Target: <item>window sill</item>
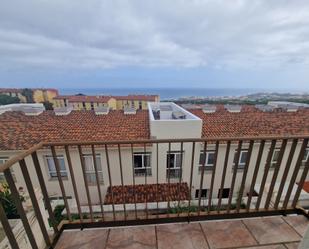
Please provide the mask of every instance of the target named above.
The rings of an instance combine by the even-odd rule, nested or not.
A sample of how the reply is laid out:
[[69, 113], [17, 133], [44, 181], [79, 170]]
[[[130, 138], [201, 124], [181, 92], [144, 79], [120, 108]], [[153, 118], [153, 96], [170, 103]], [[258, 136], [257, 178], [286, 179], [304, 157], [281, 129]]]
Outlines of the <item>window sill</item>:
[[211, 173], [213, 171], [212, 167], [211, 169], [204, 169], [204, 172], [201, 168], [198, 172], [200, 174], [205, 173], [203, 174], [207, 173]]
[[[57, 177], [56, 177], [49, 178], [49, 181], [58, 181], [58, 178]], [[68, 179], [68, 177], [63, 177], [61, 178], [63, 181], [67, 181]]]
[[[243, 171], [245, 168], [246, 167], [237, 167], [237, 171]], [[232, 169], [233, 171], [235, 167], [233, 167]]]
[[152, 174], [146, 174], [148, 175], [142, 174], [137, 174], [139, 175], [134, 174], [135, 177], [147, 177], [145, 176], [150, 177], [152, 176]]
[[[96, 187], [97, 185], [97, 183], [88, 183], [88, 186], [92, 187]], [[104, 185], [104, 183], [99, 183], [99, 185]]]

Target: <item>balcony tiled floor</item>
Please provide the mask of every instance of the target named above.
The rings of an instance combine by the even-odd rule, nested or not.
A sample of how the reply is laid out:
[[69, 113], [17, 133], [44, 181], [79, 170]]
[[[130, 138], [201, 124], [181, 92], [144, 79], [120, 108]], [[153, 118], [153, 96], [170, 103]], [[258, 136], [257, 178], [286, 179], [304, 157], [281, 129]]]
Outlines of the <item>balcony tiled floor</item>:
[[218, 249], [225, 248], [234, 249], [238, 248], [245, 249], [297, 249], [299, 242], [304, 234], [309, 222], [304, 216], [289, 216], [287, 217], [266, 217], [236, 220], [209, 221], [192, 223], [183, 223], [146, 226], [105, 229], [92, 229], [64, 231], [58, 242], [56, 249], [120, 249]]

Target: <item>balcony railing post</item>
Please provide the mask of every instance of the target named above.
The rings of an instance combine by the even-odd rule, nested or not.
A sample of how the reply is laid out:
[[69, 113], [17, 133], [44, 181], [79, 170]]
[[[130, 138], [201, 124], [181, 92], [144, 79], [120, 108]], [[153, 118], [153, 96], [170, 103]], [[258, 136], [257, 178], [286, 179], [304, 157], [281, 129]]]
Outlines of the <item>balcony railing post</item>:
[[115, 210], [115, 206], [113, 190], [112, 178], [111, 176], [110, 163], [109, 156], [107, 144], [105, 144], [105, 150], [106, 158], [108, 173], [110, 187], [111, 193], [112, 202], [113, 218], [114, 222], [116, 219]]
[[260, 143], [259, 149], [257, 157], [253, 174], [251, 182], [251, 184], [248, 196], [246, 211], [248, 212], [250, 209], [251, 202], [254, 191], [254, 189], [256, 182], [258, 174], [260, 168], [261, 160], [263, 155], [265, 143], [265, 140], [262, 140]]
[[309, 160], [307, 160], [305, 164], [305, 166], [299, 182], [298, 183], [297, 190], [296, 190], [292, 204], [292, 207], [295, 208], [296, 208], [297, 203], [299, 199], [300, 194], [303, 187], [305, 181], [308, 174], [309, 166]]
[[263, 175], [260, 187], [257, 201], [256, 206], [256, 210], [259, 210], [261, 201], [262, 199], [265, 186], [268, 174], [270, 168], [271, 162], [273, 155], [276, 143], [276, 140], [272, 140], [271, 143], [271, 144], [267, 157]]
[[159, 177], [159, 146], [157, 142], [156, 145], [156, 194], [157, 210], [156, 216], [158, 219], [159, 215], [159, 198], [158, 200], [159, 196], [158, 189], [159, 185], [158, 187]]
[[62, 195], [66, 209], [68, 216], [68, 217], [70, 221], [72, 220], [70, 210], [68, 203], [64, 186], [61, 173], [60, 170], [59, 162], [58, 161], [56, 151], [54, 146], [51, 146], [51, 149], [53, 160], [55, 167], [59, 184]]
[[274, 189], [276, 181], [280, 168], [282, 162], [283, 156], [284, 155], [287, 143], [287, 141], [288, 140], [284, 139], [281, 146], [278, 159], [274, 170], [273, 175], [270, 186], [268, 192], [267, 198], [266, 199], [264, 208], [267, 209], [268, 209], [270, 204]]
[[35, 238], [28, 220], [24, 209], [21, 201], [19, 193], [15, 185], [14, 180], [11, 174], [10, 169], [6, 169], [4, 172], [5, 177], [11, 192], [14, 203], [16, 207], [18, 213], [20, 217], [27, 235], [32, 248], [34, 249], [38, 249], [37, 242], [36, 244]]
[[244, 190], [247, 177], [248, 170], [251, 158], [253, 146], [255, 141], [251, 140], [250, 139], [248, 152], [247, 156], [244, 169], [241, 183], [238, 196], [236, 208], [236, 212], [238, 213], [241, 207], [241, 204]]
[[235, 162], [231, 184], [231, 188], [230, 189], [228, 201], [227, 212], [228, 213], [230, 212], [232, 201], [233, 195], [235, 184], [237, 173], [239, 162], [240, 155], [242, 146], [242, 140], [241, 139], [238, 143], [238, 146], [235, 158], [236, 161]]
[[180, 204], [181, 194], [180, 196], [181, 186], [182, 179], [183, 169], [183, 142], [181, 142], [180, 147], [180, 152], [181, 150], [180, 157], [180, 173], [178, 187], [178, 209], [177, 216], [179, 217], [181, 211]]
[[26, 185], [32, 204], [34, 211], [40, 227], [43, 237], [47, 246], [50, 246], [51, 244], [45, 225], [41, 212], [39, 207], [37, 198], [36, 197], [32, 183], [27, 167], [26, 163], [24, 159], [21, 159], [19, 163], [21, 169]]
[[79, 196], [77, 189], [76, 183], [74, 170], [73, 170], [71, 158], [69, 148], [66, 144], [65, 149], [65, 151], [68, 164], [70, 174], [73, 188], [74, 193], [76, 202], [79, 215], [81, 223], [82, 221], [83, 223], [83, 216], [81, 211], [81, 207], [80, 203]]
[[219, 198], [217, 207], [217, 211], [220, 212], [222, 200], [223, 191], [224, 187], [225, 180], [227, 168], [229, 155], [230, 151], [230, 147], [231, 143], [230, 141], [227, 141], [227, 145], [226, 149], [224, 162], [222, 175], [220, 188], [219, 191]]
[[135, 181], [135, 174], [134, 159], [134, 153], [133, 144], [131, 144], [131, 149], [132, 165], [132, 172], [133, 188], [134, 201], [135, 213], [135, 217], [137, 220], [137, 205], [136, 201], [137, 203], [136, 196]]
[[20, 249], [20, 248], [17, 243], [16, 239], [13, 233], [12, 229], [10, 225], [3, 207], [1, 201], [0, 204], [0, 218], [3, 229], [4, 230], [9, 242], [11, 246], [11, 248], [16, 249]]
[[93, 212], [91, 198], [90, 194], [89, 189], [87, 178], [85, 167], [85, 163], [83, 154], [82, 150], [81, 145], [78, 145], [78, 149], [81, 165], [84, 181], [86, 193], [88, 204], [89, 209], [90, 213], [90, 218], [92, 222], [93, 220]]
[[198, 215], [200, 215], [201, 201], [202, 192], [204, 177], [205, 168], [206, 160], [206, 153], [207, 147], [207, 143], [205, 140], [204, 144], [203, 157], [204, 157], [202, 165], [201, 175], [200, 180], [200, 186], [198, 196]]
[[[169, 201], [170, 193], [170, 181], [171, 165], [170, 166], [171, 158], [171, 144], [169, 141], [168, 146], [168, 198], [167, 203], [168, 201], [167, 205], [168, 203], [167, 215], [169, 218], [170, 206], [170, 199]], [[175, 167], [175, 161], [176, 161], [174, 157], [174, 169]]]
[[[148, 219], [148, 193], [146, 190], [145, 197], [145, 207], [146, 215], [146, 219]], [[145, 186], [147, 187], [147, 169], [144, 164], [145, 170]], [[143, 144], [144, 151], [144, 155], [146, 155], [146, 143]], [[144, 159], [144, 163], [145, 165], [145, 161]]]
[[96, 178], [96, 182], [98, 193], [100, 206], [102, 217], [103, 222], [104, 220], [104, 211], [102, 197], [100, 185], [101, 184], [100, 179], [98, 172], [98, 166], [96, 160], [96, 154], [95, 150], [94, 145], [91, 145], [92, 155], [94, 166], [95, 174]]
[[48, 212], [49, 218], [51, 222], [53, 229], [56, 234], [59, 232], [57, 226], [54, 214], [52, 210], [46, 186], [42, 172], [38, 159], [36, 151], [31, 154], [36, 173], [37, 177], [38, 177], [39, 183], [42, 193], [44, 199], [45, 207], [46, 207]]
[[295, 152], [296, 147], [298, 142], [298, 139], [294, 139], [292, 143], [288, 158], [287, 163], [286, 161], [285, 167], [281, 180], [279, 188], [277, 194], [276, 199], [274, 204], [274, 208], [277, 209], [278, 209], [279, 204], [284, 187], [286, 183], [286, 181], [289, 171], [291, 167], [291, 165]]
[[118, 147], [118, 151], [119, 163], [120, 175], [122, 190], [122, 196], [124, 212], [124, 218], [126, 221], [126, 215], [127, 217], [126, 210], [126, 203], [125, 192], [124, 194], [125, 190], [124, 186], [123, 171], [122, 165], [121, 148], [119, 143], [117, 146]]
[[212, 206], [211, 200], [212, 202], [213, 188], [215, 179], [216, 171], [217, 161], [219, 149], [219, 141], [216, 141], [215, 151], [214, 160], [214, 164], [212, 172], [210, 188], [208, 200], [208, 213], [210, 213], [211, 209], [211, 204]]
[[291, 177], [290, 182], [288, 186], [288, 190], [287, 190], [286, 194], [282, 208], [284, 210], [286, 210], [289, 202], [292, 191], [293, 190], [296, 179], [299, 172], [300, 167], [305, 153], [305, 151], [308, 145], [308, 140], [307, 138], [303, 140], [299, 154], [297, 160], [293, 173]]
[[188, 201], [188, 220], [190, 220], [190, 216], [191, 200], [192, 197], [191, 196], [192, 187], [193, 177], [194, 164], [195, 152], [195, 143], [197, 142], [193, 142], [192, 145], [192, 155], [191, 159], [190, 180]]

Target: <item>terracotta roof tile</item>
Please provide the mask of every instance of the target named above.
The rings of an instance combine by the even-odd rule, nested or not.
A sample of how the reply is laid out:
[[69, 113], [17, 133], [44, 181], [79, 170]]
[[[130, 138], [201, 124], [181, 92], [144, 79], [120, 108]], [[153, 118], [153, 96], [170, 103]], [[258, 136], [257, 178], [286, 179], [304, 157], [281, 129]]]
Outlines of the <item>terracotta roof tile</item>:
[[[68, 116], [57, 116], [51, 111], [47, 111], [37, 116], [26, 116], [20, 112], [8, 112], [0, 115], [0, 150], [13, 150], [26, 149], [36, 144], [41, 141], [55, 141], [72, 140], [79, 141], [102, 140], [126, 140], [145, 139], [150, 138], [150, 133], [148, 111], [137, 110], [136, 115], [126, 115], [121, 111], [112, 111], [107, 115], [97, 115], [92, 111], [72, 111]], [[199, 117], [203, 120], [203, 127], [202, 136], [210, 138], [223, 137], [239, 137], [250, 136], [255, 137], [266, 136], [309, 135], [309, 109], [301, 109], [296, 112], [263, 112], [251, 106], [244, 106], [240, 113], [230, 113], [224, 110], [223, 106], [219, 106], [215, 113], [206, 114], [200, 109], [191, 110], [191, 112]]]
[[60, 95], [53, 98], [55, 100], [60, 99], [58, 100], [66, 99], [70, 102], [93, 102], [106, 103], [113, 97], [109, 96], [93, 96], [75, 95]]
[[[125, 203], [135, 203], [135, 199], [136, 197], [136, 203], [142, 203], [146, 202], [146, 197], [148, 202], [157, 202], [155, 201], [161, 202], [168, 201], [187, 200], [189, 195], [189, 189], [187, 183], [171, 183], [169, 184], [163, 183], [158, 185], [158, 193], [156, 184], [146, 184], [148, 185], [141, 184], [133, 186], [134, 185], [124, 185], [124, 189], [122, 186], [112, 186], [113, 194], [114, 204], [123, 204], [123, 194], [124, 192]], [[113, 204], [111, 192], [111, 187], [108, 188], [105, 198], [104, 204]], [[135, 192], [135, 198], [134, 196]]]
[[[15, 93], [22, 93], [22, 92], [24, 88], [0, 88], [0, 93], [14, 92]], [[58, 95], [58, 91], [57, 89], [49, 88], [29, 88], [32, 90], [43, 90], [48, 91], [46, 90], [56, 92]]]
[[157, 96], [159, 95], [128, 95], [126, 96], [113, 96], [115, 99], [120, 100], [140, 100], [151, 101], [155, 101]]
[[277, 111], [273, 112], [263, 112], [257, 109], [253, 106], [243, 106], [243, 107], [240, 113], [230, 113], [224, 109], [223, 105], [219, 105], [216, 112], [206, 114], [200, 109], [189, 110], [194, 114], [203, 120], [203, 126], [202, 137], [240, 137], [251, 136], [255, 137], [264, 136], [274, 136], [297, 135], [309, 135], [309, 108], [301, 109], [296, 112]]
[[131, 140], [146, 139], [150, 137], [149, 132], [149, 124], [148, 111], [138, 110], [135, 115], [126, 115], [121, 111], [110, 111], [108, 115], [97, 115], [92, 111], [72, 111], [69, 115], [63, 116], [56, 116], [53, 111], [46, 111], [37, 116], [27, 116], [20, 112], [6, 112], [0, 116], [0, 150], [13, 150], [26, 149], [42, 141], [57, 141], [70, 140], [74, 141], [113, 140]]
[[70, 102], [90, 102], [88, 101], [95, 102], [102, 102], [106, 103], [109, 99], [113, 98], [117, 100], [136, 100], [155, 101], [158, 96], [156, 95], [137, 95], [117, 96], [107, 96], [101, 95], [97, 96], [77, 95], [59, 95], [54, 98], [55, 100], [60, 99], [66, 99]]

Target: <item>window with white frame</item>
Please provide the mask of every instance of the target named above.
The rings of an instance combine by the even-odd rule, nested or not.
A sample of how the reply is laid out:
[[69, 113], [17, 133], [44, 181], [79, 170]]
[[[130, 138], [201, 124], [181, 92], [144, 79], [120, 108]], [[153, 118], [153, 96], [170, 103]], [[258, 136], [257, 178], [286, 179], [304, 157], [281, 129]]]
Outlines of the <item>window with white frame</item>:
[[199, 163], [199, 171], [202, 171], [203, 169], [203, 166], [205, 166], [205, 168], [204, 170], [212, 170], [212, 169], [214, 165], [215, 157], [215, 151], [206, 151], [206, 153], [203, 151], [200, 152]]
[[181, 173], [181, 166], [183, 158], [183, 153], [180, 151], [175, 151], [173, 152], [167, 153], [167, 178], [179, 178]]
[[[96, 178], [96, 174], [94, 165], [93, 156], [92, 154], [83, 154], [83, 156], [85, 167], [86, 179], [88, 184], [92, 185], [97, 183]], [[99, 154], [97, 154], [96, 157], [96, 164], [98, 176], [100, 184], [103, 184], [103, 173], [102, 169], [101, 158]]]
[[305, 167], [306, 164], [309, 159], [309, 147], [307, 147], [305, 151], [303, 159], [301, 165], [303, 167]]
[[[57, 173], [54, 161], [53, 156], [45, 156], [48, 169], [48, 171], [50, 179], [56, 179], [57, 177]], [[59, 155], [58, 154], [57, 158], [60, 170], [60, 174], [62, 178], [67, 178], [68, 176], [66, 169], [64, 157], [65, 156]]]
[[278, 161], [279, 156], [280, 152], [280, 148], [276, 148], [276, 150], [275, 148], [272, 156], [271, 163], [270, 167], [272, 168], [275, 167]]
[[135, 176], [141, 176], [148, 175], [148, 176], [152, 175], [151, 164], [151, 153], [149, 152], [137, 152], [133, 154], [134, 160], [134, 172]]
[[[1, 172], [0, 175], [0, 183], [2, 183], [6, 182], [6, 180], [3, 172]], [[0, 165], [4, 164], [7, 160], [8, 161], [9, 158], [7, 157], [0, 157]], [[16, 179], [14, 171], [12, 167], [10, 169], [14, 182], [16, 182]]]
[[[239, 169], [243, 169], [245, 166], [247, 160], [248, 154], [248, 150], [246, 149], [244, 149], [240, 151], [240, 153], [238, 163], [238, 167]], [[237, 150], [234, 155], [234, 157], [233, 164], [235, 165], [236, 164]]]

